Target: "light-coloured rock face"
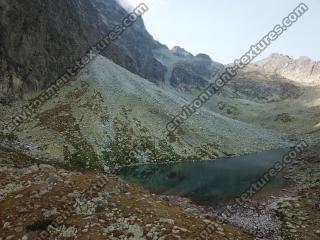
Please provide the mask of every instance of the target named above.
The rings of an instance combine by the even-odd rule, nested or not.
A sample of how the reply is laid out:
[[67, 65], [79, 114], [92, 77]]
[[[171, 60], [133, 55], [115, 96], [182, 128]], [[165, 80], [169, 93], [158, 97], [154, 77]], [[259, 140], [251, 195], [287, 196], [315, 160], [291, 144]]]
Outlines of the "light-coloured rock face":
[[281, 76], [294, 81], [299, 84], [316, 85], [320, 85], [320, 62], [311, 60], [309, 57], [301, 57], [297, 59], [293, 59], [286, 55], [278, 54], [272, 54], [271, 56], [265, 59], [255, 62], [255, 65], [268, 73], [277, 74]]
[[237, 76], [229, 82], [225, 89], [227, 96], [250, 100], [255, 102], [262, 103], [280, 102], [285, 100], [296, 99], [303, 95], [303, 91], [301, 87], [293, 81], [274, 73], [266, 73], [265, 71], [257, 69], [255, 66], [250, 65], [242, 70], [238, 72]]
[[193, 55], [187, 51], [185, 49], [178, 46], [174, 46], [171, 50], [171, 52], [178, 56], [183, 57], [193, 57]]

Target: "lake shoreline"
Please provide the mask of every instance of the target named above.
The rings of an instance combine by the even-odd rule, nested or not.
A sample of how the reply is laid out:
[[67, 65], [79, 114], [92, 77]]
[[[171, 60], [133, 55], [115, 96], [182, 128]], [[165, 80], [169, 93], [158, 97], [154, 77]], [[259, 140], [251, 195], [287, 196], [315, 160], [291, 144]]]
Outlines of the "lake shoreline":
[[[225, 218], [226, 222], [240, 228], [261, 240], [267, 240], [272, 239], [276, 240], [291, 239], [303, 239], [304, 235], [309, 236], [314, 239], [314, 234], [318, 234], [316, 230], [312, 229], [312, 224], [306, 226], [298, 219], [306, 219], [312, 222], [313, 218], [308, 218], [308, 212], [313, 210], [307, 205], [299, 200], [310, 188], [309, 182], [315, 183], [316, 191], [320, 190], [319, 186], [320, 178], [317, 174], [312, 178], [309, 171], [320, 172], [318, 161], [313, 159], [320, 159], [320, 153], [316, 146], [311, 148], [301, 156], [299, 160], [295, 161], [289, 166], [281, 172], [276, 181], [284, 181], [286, 184], [272, 184], [272, 181], [255, 195], [241, 207], [234, 203], [235, 196], [223, 198], [204, 197], [194, 194], [173, 194], [169, 191], [158, 191], [149, 188], [150, 192], [158, 195], [165, 200], [184, 209], [185, 211], [202, 215], [205, 218], [213, 220], [219, 218], [226, 208], [231, 209], [234, 214]], [[295, 214], [295, 207], [303, 206], [296, 221], [301, 225], [295, 226], [291, 219]], [[172, 174], [170, 171], [169, 177], [177, 177], [176, 174]], [[320, 202], [320, 198], [313, 203], [315, 205]], [[304, 228], [311, 228], [308, 233]], [[310, 164], [306, 167], [305, 168], [305, 164]], [[194, 175], [192, 180], [196, 179]], [[157, 171], [152, 174], [159, 173]], [[189, 171], [196, 171], [192, 169]]]
[[297, 190], [291, 181], [286, 188], [269, 191], [267, 190], [263, 190], [247, 202], [241, 207], [234, 203], [234, 199], [230, 199], [227, 201], [219, 202], [216, 199], [212, 205], [208, 199], [204, 200], [200, 199], [177, 196], [160, 195], [162, 198], [175, 205], [177, 205], [189, 212], [200, 214], [206, 218], [213, 219], [220, 218], [221, 213], [225, 212], [226, 208], [232, 209], [236, 213], [232, 216], [229, 216], [225, 219], [227, 223], [237, 226], [256, 237], [263, 235], [263, 237], [258, 239], [270, 239], [281, 240], [281, 223], [277, 217], [275, 211], [277, 204], [284, 199], [289, 198], [295, 195]]
[[[226, 218], [227, 223], [237, 226], [261, 240], [266, 240], [273, 239], [278, 240], [289, 239], [315, 239], [320, 236], [320, 232], [317, 226], [320, 226], [320, 217], [315, 217], [320, 215], [320, 178], [319, 174], [320, 150], [315, 147], [302, 156], [300, 161], [295, 163], [286, 170], [283, 177], [287, 180], [288, 185], [284, 188], [271, 190], [265, 189], [258, 193], [241, 208], [230, 201], [214, 205], [208, 205], [208, 200], [204, 202], [202, 200], [176, 196], [170, 196], [162, 195], [161, 197], [166, 200], [185, 209], [185, 211], [201, 214], [204, 218], [217, 219], [226, 208], [233, 209], [235, 214]], [[302, 200], [307, 198], [307, 202]]]

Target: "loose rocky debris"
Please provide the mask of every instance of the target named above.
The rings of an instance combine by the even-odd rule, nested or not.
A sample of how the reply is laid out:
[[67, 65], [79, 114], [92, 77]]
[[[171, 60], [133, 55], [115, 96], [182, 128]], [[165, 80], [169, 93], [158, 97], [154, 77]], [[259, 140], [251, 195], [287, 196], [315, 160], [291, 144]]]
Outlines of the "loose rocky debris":
[[226, 224], [218, 225], [213, 219], [209, 220], [198, 214], [192, 213], [138, 187], [134, 185], [128, 184], [114, 176], [90, 172], [76, 172], [57, 168], [49, 165], [39, 164], [11, 166], [2, 164], [0, 168], [0, 183], [1, 187], [0, 194], [0, 240], [17, 239], [21, 240], [36, 239], [98, 239], [122, 240], [127, 239], [133, 240], [137, 239], [157, 240], [196, 239], [209, 223], [217, 225], [218, 229], [210, 234], [209, 239], [254, 239], [250, 235], [235, 227]]
[[282, 222], [282, 228], [284, 239], [301, 239], [303, 240], [320, 239], [320, 159], [319, 148], [318, 148], [305, 156], [304, 160], [296, 164], [291, 168], [289, 177], [295, 182], [298, 189], [294, 197], [289, 198], [285, 198], [278, 204], [277, 213]]
[[[277, 192], [262, 191], [254, 198], [240, 206], [231, 201], [227, 201], [217, 204], [210, 204], [206, 201], [199, 204], [199, 200], [195, 201], [190, 199], [174, 196], [164, 196], [163, 198], [174, 204], [182, 207], [191, 213], [197, 213], [209, 219], [216, 219], [229, 209], [233, 214], [228, 216], [224, 215], [224, 220], [249, 232], [260, 240], [316, 240], [320, 238], [320, 150], [314, 151], [314, 149], [308, 152], [302, 159], [296, 162], [287, 170], [286, 177], [293, 184], [289, 184], [287, 189]], [[218, 225], [215, 229], [219, 229]]]
[[[287, 177], [295, 183], [293, 188], [263, 200], [254, 199], [241, 209], [237, 208], [236, 214], [228, 219], [229, 224], [217, 222], [217, 216], [221, 209], [204, 207], [184, 198], [160, 196], [150, 193], [135, 185], [127, 183], [113, 175], [94, 172], [83, 172], [68, 170], [42, 163], [37, 163], [27, 156], [7, 151], [2, 154], [0, 160], [0, 240], [15, 239], [23, 240], [34, 239], [79, 239], [132, 239], [161, 240], [185, 239], [255, 239], [251, 234], [263, 232], [263, 237], [257, 239], [263, 240], [278, 239], [303, 239], [308, 240], [319, 239], [320, 213], [320, 159], [318, 153], [306, 157], [300, 162], [296, 162], [289, 168]], [[20, 160], [11, 164], [7, 161], [16, 159]], [[233, 208], [232, 204], [225, 207]]]

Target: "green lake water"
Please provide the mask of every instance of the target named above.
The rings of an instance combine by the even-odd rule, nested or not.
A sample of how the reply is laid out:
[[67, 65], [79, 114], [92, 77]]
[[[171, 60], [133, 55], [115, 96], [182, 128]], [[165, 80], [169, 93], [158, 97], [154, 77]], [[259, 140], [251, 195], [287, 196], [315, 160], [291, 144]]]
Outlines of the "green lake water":
[[[123, 168], [119, 174], [123, 179], [140, 185], [154, 193], [170, 195], [176, 195], [188, 197], [205, 198], [217, 198], [215, 199], [232, 198], [238, 196], [248, 188], [252, 184], [256, 182], [278, 161], [280, 161], [289, 149], [274, 150], [231, 158], [225, 158], [216, 160], [193, 162], [152, 165], [147, 165]], [[266, 188], [273, 189], [279, 189], [285, 186], [286, 182], [283, 178], [283, 173], [281, 173], [269, 183]]]

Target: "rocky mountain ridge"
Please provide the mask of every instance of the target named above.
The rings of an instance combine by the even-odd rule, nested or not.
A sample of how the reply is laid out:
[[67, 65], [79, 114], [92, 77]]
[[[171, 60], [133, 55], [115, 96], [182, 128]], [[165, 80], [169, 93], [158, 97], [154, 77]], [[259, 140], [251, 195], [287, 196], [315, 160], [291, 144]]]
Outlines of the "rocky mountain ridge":
[[256, 70], [265, 71], [266, 73], [277, 74], [291, 80], [299, 84], [316, 85], [320, 85], [320, 62], [311, 60], [309, 57], [303, 56], [297, 59], [293, 59], [286, 55], [275, 53], [267, 58], [256, 62], [252, 65], [258, 69]]

